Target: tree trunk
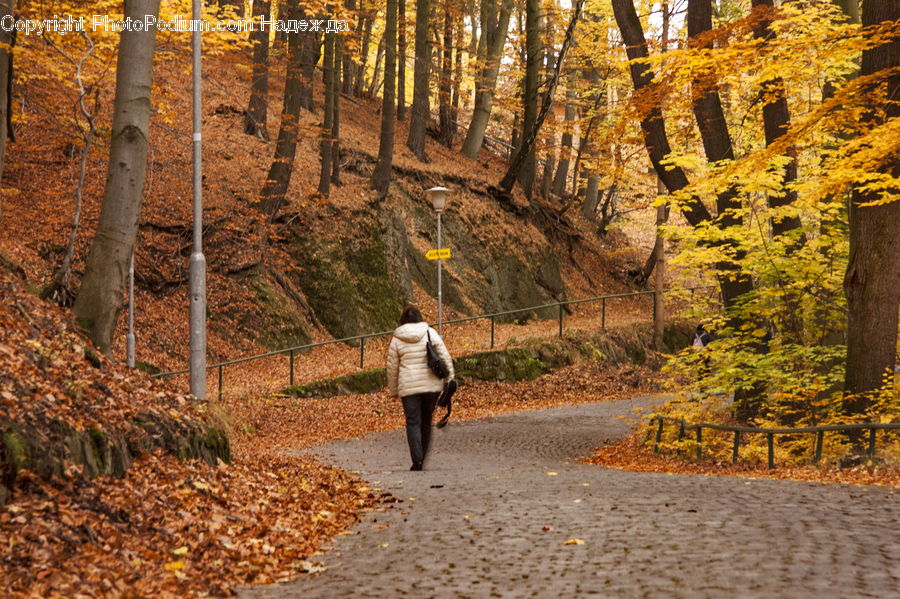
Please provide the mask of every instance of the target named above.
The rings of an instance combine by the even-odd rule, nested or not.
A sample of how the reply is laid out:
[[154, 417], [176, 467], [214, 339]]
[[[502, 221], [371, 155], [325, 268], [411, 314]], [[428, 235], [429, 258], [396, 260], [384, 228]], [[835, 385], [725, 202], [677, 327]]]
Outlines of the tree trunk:
[[[693, 108], [707, 159], [711, 164], [723, 160], [734, 161], [733, 149], [716, 84], [708, 85], [696, 78], [692, 83], [694, 97]], [[688, 0], [688, 27], [689, 45], [704, 47], [709, 43], [698, 42], [696, 39], [712, 29], [712, 9], [711, 0]], [[716, 202], [718, 215], [716, 221], [723, 228], [738, 227], [743, 223], [737, 213], [742, 205], [736, 188], [732, 187], [719, 193]], [[734, 265], [722, 263], [719, 268], [734, 271], [734, 275], [725, 277], [722, 283], [723, 299], [726, 308], [732, 307], [739, 296], [752, 290], [752, 282], [748, 275], [738, 272]], [[736, 258], [740, 258], [742, 253], [738, 252]], [[733, 242], [726, 241], [722, 243], [728, 244]]]
[[[245, 113], [244, 129], [246, 134], [256, 136], [265, 141], [269, 140], [267, 128], [267, 115], [269, 80], [268, 64], [269, 50], [269, 30], [263, 31], [257, 26], [250, 34], [250, 40], [253, 46], [253, 57], [251, 91], [248, 107]], [[253, 7], [253, 19], [269, 18], [270, 8], [270, 0], [254, 0]]]
[[82, 146], [80, 150], [79, 172], [75, 190], [75, 205], [65, 253], [61, 264], [54, 274], [50, 283], [41, 290], [40, 297], [44, 300], [50, 299], [66, 307], [71, 306], [74, 296], [69, 286], [71, 266], [75, 253], [75, 243], [78, 235], [83, 202], [83, 194], [87, 172], [87, 161], [97, 132], [95, 124], [95, 116], [99, 111], [99, 90], [94, 87], [94, 105], [92, 111], [87, 109], [86, 100], [90, 90], [84, 86], [83, 66], [91, 57], [96, 47], [90, 37], [84, 37], [88, 46], [79, 59], [75, 59], [66, 54], [64, 50], [55, 44], [51, 45], [60, 54], [75, 66], [75, 82], [79, 91], [77, 105], [81, 116], [85, 122], [84, 126], [76, 119], [76, 124], [82, 137]]
[[[340, 42], [341, 48], [341, 59], [342, 63], [341, 67], [342, 75], [341, 89], [343, 93], [349, 96], [353, 93], [353, 85], [354, 65], [351, 54], [347, 49], [342, 37]], [[346, 0], [345, 6], [351, 14], [356, 11], [356, 0]], [[358, 27], [354, 35], [354, 39], [359, 39], [359, 31], [362, 27]]]
[[483, 144], [492, 108], [494, 92], [499, 71], [500, 61], [507, 35], [514, 0], [503, 0], [495, 21], [496, 8], [493, 0], [482, 0], [481, 9], [481, 36], [477, 50], [478, 64], [475, 76], [475, 96], [472, 116], [461, 151], [464, 156], [473, 159], [477, 158]]
[[[654, 296], [654, 347], [661, 354], [664, 350], [665, 308], [664, 300], [666, 259], [665, 254], [665, 239], [662, 233], [662, 226], [668, 221], [669, 211], [667, 204], [661, 204], [657, 206], [656, 227], [656, 235], [654, 251], [656, 258], [654, 288], [656, 292]], [[665, 187], [661, 180], [657, 177], [657, 193], [661, 195], [665, 194]], [[667, 7], [667, 3], [662, 6]]]
[[326, 198], [330, 195], [332, 148], [334, 93], [335, 33], [325, 33], [324, 40], [323, 73], [324, 77], [323, 87], [324, 93], [323, 121], [320, 127], [320, 160], [321, 166], [318, 193]]
[[455, 54], [452, 84], [451, 119], [455, 136], [458, 131], [458, 118], [460, 98], [460, 88], [463, 76], [462, 69], [462, 35], [464, 32], [464, 21], [461, 15], [457, 18], [456, 27], [460, 37]]
[[[723, 160], [734, 161], [734, 154], [716, 83], [709, 84], [697, 77], [692, 83], [693, 109], [707, 159], [711, 163]], [[742, 222], [739, 213], [741, 203], [737, 189], [733, 186], [718, 193], [716, 204], [718, 214], [716, 221], [724, 232], [724, 239], [720, 243], [725, 246], [732, 245], [734, 260], [739, 260], [746, 254], [735, 246], [727, 229], [741, 226]], [[752, 278], [731, 261], [723, 261], [716, 265], [719, 270], [728, 273], [719, 278], [726, 312], [736, 304], [739, 297], [753, 290]], [[712, 29], [712, 0], [688, 0], [688, 46], [704, 48], [710, 47], [711, 42], [697, 39]], [[735, 415], [740, 422], [750, 422], [760, 415], [764, 387], [758, 384], [735, 389], [734, 406]], [[741, 320], [733, 314], [728, 314], [731, 327], [737, 329]], [[763, 346], [759, 344], [757, 350], [762, 352]]]
[[552, 154], [553, 144], [551, 143], [544, 160], [544, 166], [541, 178], [540, 194], [543, 199], [548, 199], [552, 190], [553, 175], [556, 164], [555, 156]]
[[567, 181], [573, 144], [573, 129], [576, 116], [574, 102], [576, 97], [573, 89], [567, 89], [566, 94], [565, 117], [565, 128], [562, 137], [560, 159], [554, 180], [552, 189], [553, 193], [560, 197], [564, 195]]
[[[125, 29], [121, 34], [117, 62], [116, 91], [107, 180], [97, 230], [87, 259], [84, 277], [73, 309], [78, 322], [102, 352], [109, 355], [125, 287], [127, 273], [136, 237], [143, 195], [149, 139], [153, 61], [156, 33], [155, 26], [140, 30]], [[125, 6], [125, 17], [142, 21], [146, 15], [158, 16], [160, 0], [129, 0]]]
[[365, 16], [362, 6], [362, 0], [360, 0], [360, 24], [359, 28], [363, 29], [360, 53], [360, 63], [356, 70], [354, 86], [354, 95], [358, 97], [362, 97], [365, 86], [366, 72], [368, 61], [369, 50], [371, 41], [371, 35], [374, 19]]
[[540, 110], [532, 127], [522, 129], [523, 137], [522, 142], [513, 156], [508, 170], [498, 185], [497, 191], [501, 194], [509, 194], [525, 163], [525, 159], [529, 154], [533, 154], [534, 144], [538, 133], [549, 111], [551, 100], [557, 84], [561, 68], [568, 48], [573, 40], [575, 27], [579, 19], [585, 0], [576, 0], [573, 9], [572, 17], [567, 27], [564, 39], [559, 52], [553, 72], [546, 84], [547, 90]]
[[397, 0], [387, 0], [385, 20], [386, 20], [384, 37], [385, 55], [385, 70], [382, 109], [382, 115], [378, 161], [374, 170], [371, 181], [372, 186], [382, 198], [387, 195], [391, 178], [394, 135], [397, 39], [397, 29], [398, 11]]
[[398, 0], [398, 59], [397, 92], [397, 119], [401, 121], [405, 119], [406, 115], [406, 35], [407, 28], [406, 7], [406, 0]]
[[[630, 70], [637, 97], [651, 101], [651, 107], [642, 118], [641, 124], [649, 156], [656, 172], [670, 193], [674, 193], [688, 186], [687, 176], [680, 167], [664, 167], [662, 161], [671, 152], [665, 129], [659, 95], [656, 91], [658, 84], [654, 83], [654, 73], [646, 62], [649, 55], [641, 24], [631, 0], [613, 0], [612, 4], [615, 18], [621, 32], [627, 55], [630, 61]], [[705, 137], [704, 142], [708, 160], [712, 161], [727, 158], [730, 151], [730, 139], [726, 148], [724, 140], [716, 136], [717, 127], [724, 124], [724, 120], [717, 122], [716, 116], [710, 113], [719, 94], [713, 92], [716, 99], [708, 98], [708, 93], [698, 98], [695, 104], [695, 110], [700, 109], [698, 124]], [[694, 228], [710, 220], [710, 214], [698, 197], [692, 197], [682, 205], [682, 214]], [[719, 282], [726, 307], [731, 307], [737, 297], [747, 290], [749, 281], [744, 276], [736, 280], [721, 276]], [[732, 205], [734, 199], [725, 194], [717, 203], [720, 207]], [[724, 215], [725, 226], [734, 220], [733, 216]], [[721, 115], [721, 103], [718, 111]]]
[[445, 0], [445, 8], [440, 81], [439, 82], [439, 135], [441, 143], [451, 149], [455, 135], [455, 129], [452, 114], [453, 42], [453, 10], [449, 0]]
[[[536, 175], [536, 158], [533, 144], [525, 144], [529, 131], [536, 131], [541, 67], [543, 56], [543, 43], [541, 37], [541, 29], [542, 21], [540, 0], [526, 0], [526, 17], [525, 30], [526, 62], [523, 101], [523, 112], [522, 143], [517, 150], [517, 154], [521, 154], [521, 164], [517, 179], [524, 191], [527, 198], [531, 199]], [[552, 103], [552, 93], [546, 96]]]
[[[335, 39], [335, 49], [333, 90], [332, 94], [333, 98], [332, 131], [331, 139], [332, 153], [331, 166], [332, 164], [331, 183], [335, 185], [341, 185], [340, 176], [341, 165], [340, 160], [341, 155], [340, 144], [341, 81], [340, 73], [341, 69], [346, 67], [347, 63], [342, 60], [347, 53], [344, 47], [344, 42], [342, 36], [336, 34]], [[346, 82], [346, 73], [344, 79]]]
[[[659, 228], [669, 220], [668, 204], [663, 204], [661, 209], [657, 207], [656, 236], [654, 246], [642, 270], [642, 276], [643, 282], [649, 281], [651, 276], [661, 259], [660, 252], [664, 252], [664, 239]], [[662, 19], [661, 53], [667, 52], [669, 40], [670, 12], [670, 8], [667, 0], [661, 3]], [[661, 195], [665, 194], [665, 186], [657, 172], [657, 194]], [[661, 109], [663, 101], [661, 101]]]
[[[845, 393], [861, 394], [847, 402], [847, 411], [853, 414], [863, 414], [871, 401], [870, 393], [890, 381], [896, 364], [898, 317], [900, 306], [900, 244], [897, 239], [900, 228], [900, 200], [877, 206], [860, 206], [883, 196], [881, 192], [858, 189], [853, 191], [850, 215], [850, 255], [844, 282], [844, 288], [848, 304], [848, 337], [845, 382]], [[866, 113], [861, 118], [867, 124], [875, 127], [900, 116], [900, 105], [896, 100], [900, 95], [900, 40], [895, 38], [892, 42], [863, 51], [860, 75], [864, 77], [889, 69], [894, 70], [877, 92], [871, 90]], [[895, 0], [867, 0], [862, 7], [862, 26], [869, 27], [882, 23], [900, 21], [900, 3]], [[900, 158], [895, 155], [884, 159], [877, 172], [900, 177]]]
[[[274, 48], [283, 49], [288, 42], [288, 36], [286, 28], [282, 28], [276, 29], [273, 42], [274, 42]], [[274, 18], [281, 19], [285, 19], [289, 17], [290, 11], [290, 4], [291, 0], [278, 0], [276, 7], [278, 11]]]
[[[16, 41], [15, 31], [9, 32], [0, 27], [0, 179], [2, 177], [5, 160], [5, 153], [8, 139], [12, 139], [11, 114], [11, 106], [12, 100], [11, 91], [13, 76], [13, 49]], [[12, 6], [13, 0], [0, 0], [0, 18], [12, 16]]]
[[[282, 114], [274, 157], [261, 193], [261, 211], [272, 219], [284, 202], [291, 179], [299, 129], [301, 74], [301, 57], [304, 43], [300, 32], [292, 32], [288, 37], [288, 60]], [[296, 14], [296, 0], [292, 0], [288, 14]]]
[[377, 95], [377, 91], [381, 83], [380, 79], [381, 75], [380, 71], [383, 65], [384, 59], [385, 39], [383, 35], [379, 42], [376, 54], [376, 59], [374, 67], [373, 77], [368, 87], [367, 95], [370, 99], [374, 99]]
[[426, 161], [425, 148], [426, 127], [429, 115], [429, 92], [430, 54], [428, 42], [428, 23], [430, 7], [430, 0], [416, 0], [415, 49], [413, 101], [412, 103], [407, 146], [420, 161]]
[[315, 67], [319, 60], [321, 52], [321, 44], [322, 40], [318, 33], [302, 32], [301, 72], [300, 85], [299, 91], [300, 107], [314, 114], [315, 114], [314, 87]]
[[582, 205], [582, 216], [587, 220], [595, 220], [596, 213], [599, 201], [599, 191], [600, 175], [592, 174], [588, 177], [587, 188], [584, 202]]
[[[765, 142], [768, 147], [788, 132], [791, 124], [783, 78], [777, 77], [763, 83], [761, 92], [764, 96], [763, 113]], [[789, 162], [785, 167], [783, 182], [784, 192], [781, 196], [768, 195], [769, 208], [775, 209], [793, 204], [797, 199], [797, 191], [787, 188], [797, 179], [796, 149], [792, 147], [788, 149]], [[776, 38], [770, 27], [773, 19], [774, 7], [773, 0], [752, 0], [755, 37], [770, 42]], [[774, 238], [801, 227], [799, 216], [790, 217], [772, 218], [771, 226]], [[799, 244], [790, 244], [789, 249], [796, 249]]]
[[[645, 98], [652, 101], [650, 110], [646, 111], [640, 122], [648, 154], [656, 172], [663, 181], [670, 194], [674, 193], [688, 186], [688, 180], [683, 170], [677, 166], [667, 169], [661, 164], [671, 151], [666, 132], [659, 99], [658, 84], [654, 82], [655, 75], [645, 60], [650, 57], [640, 21], [631, 0], [612, 0], [614, 15], [621, 33], [627, 56], [630, 62], [629, 67], [636, 97]], [[695, 197], [684, 206], [683, 213], [686, 219], [693, 227], [710, 220], [710, 214], [700, 199]]]

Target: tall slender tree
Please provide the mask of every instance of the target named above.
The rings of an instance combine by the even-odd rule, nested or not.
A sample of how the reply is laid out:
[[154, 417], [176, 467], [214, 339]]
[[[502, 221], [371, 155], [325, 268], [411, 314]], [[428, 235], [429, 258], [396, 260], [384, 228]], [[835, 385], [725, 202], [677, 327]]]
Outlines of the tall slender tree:
[[[300, 100], [300, 106], [311, 113], [315, 113], [315, 107], [313, 89], [314, 87], [313, 82], [315, 74], [315, 68], [321, 56], [322, 36], [317, 33], [307, 32], [302, 35], [302, 43], [299, 96]], [[299, 9], [298, 10], [298, 16], [300, 16]]]
[[[342, 74], [341, 87], [342, 93], [349, 96], [353, 91], [353, 81], [354, 65], [352, 53], [348, 51], [343, 35], [340, 42], [341, 50], [341, 70]], [[356, 10], [356, 0], [345, 0], [345, 7], [351, 16]], [[351, 36], [359, 40], [359, 29]]]
[[381, 72], [380, 72], [384, 62], [385, 40], [383, 35], [379, 41], [377, 49], [373, 75], [367, 90], [367, 95], [370, 99], [374, 99], [381, 84]]
[[[723, 160], [734, 161], [734, 154], [732, 144], [716, 83], [697, 76], [692, 81], [693, 109], [707, 159], [711, 164]], [[698, 47], [707, 47], [712, 43], [704, 34], [712, 29], [712, 7], [711, 0], [688, 0], [688, 26], [689, 46]], [[716, 201], [718, 215], [717, 222], [723, 229], [741, 226], [739, 211], [741, 204], [736, 187], [730, 187], [718, 193]], [[733, 306], [739, 297], [752, 289], [752, 281], [746, 273], [738, 272], [732, 265], [721, 263], [720, 268], [733, 271], [730, 275], [722, 277], [723, 300], [727, 308]], [[727, 239], [722, 243], [730, 244]], [[742, 254], [738, 250], [737, 258]]]
[[406, 0], [398, 0], [398, 64], [397, 87], [397, 119], [403, 121], [406, 116], [406, 46], [407, 19], [406, 16]]
[[553, 182], [552, 191], [558, 196], [563, 196], [565, 192], [573, 149], [574, 125], [576, 114], [575, 102], [576, 96], [575, 90], [571, 86], [566, 91], [566, 99], [564, 117], [565, 121], [561, 144], [560, 158]]
[[332, 170], [332, 138], [333, 132], [334, 92], [335, 36], [334, 32], [327, 32], [324, 37], [323, 69], [324, 91], [323, 121], [320, 126], [320, 160], [321, 166], [318, 193], [327, 198], [330, 194], [330, 189]]
[[354, 96], [361, 97], [365, 88], [366, 73], [369, 53], [374, 16], [369, 14], [363, 7], [363, 0], [360, 0], [359, 6], [360, 18], [358, 28], [361, 32], [360, 63], [355, 70], [354, 91]]
[[384, 45], [385, 49], [385, 70], [382, 106], [382, 116], [379, 149], [379, 158], [372, 176], [371, 183], [372, 187], [384, 198], [387, 194], [391, 180], [394, 134], [396, 73], [397, 29], [398, 9], [397, 0], [387, 0], [385, 19]]
[[425, 148], [426, 128], [430, 110], [429, 105], [430, 53], [428, 40], [429, 26], [430, 0], [416, 0], [415, 47], [414, 79], [413, 84], [413, 97], [407, 142], [407, 146], [420, 161], [426, 161]]
[[[790, 116], [784, 82], [781, 77], [776, 77], [763, 83], [761, 93], [763, 100], [763, 114], [765, 143], [769, 146], [785, 135], [790, 127]], [[792, 147], [788, 150], [789, 160], [785, 167], [782, 185], [785, 191], [781, 194], [769, 194], [768, 203], [771, 208], [778, 208], [794, 204], [797, 199], [797, 191], [790, 186], [797, 179], [797, 169], [796, 150]], [[775, 40], [775, 34], [771, 27], [773, 20], [774, 0], [752, 0], [755, 37], [770, 43]], [[798, 215], [771, 219], [772, 235], [778, 236], [800, 228], [801, 223]]]
[[525, 42], [526, 50], [526, 65], [524, 85], [523, 108], [522, 142], [516, 152], [520, 155], [521, 166], [518, 176], [518, 180], [528, 198], [531, 198], [536, 174], [536, 160], [534, 146], [525, 144], [529, 131], [537, 131], [537, 121], [540, 81], [541, 64], [543, 57], [543, 44], [541, 38], [541, 27], [543, 23], [540, 0], [526, 0]]
[[332, 155], [331, 164], [332, 168], [331, 179], [331, 183], [335, 185], [341, 185], [340, 174], [341, 167], [340, 158], [341, 154], [340, 141], [341, 86], [341, 77], [340, 73], [348, 64], [341, 59], [347, 54], [342, 36], [338, 35], [335, 38], [335, 53], [333, 89], [332, 95], [333, 99], [332, 113], [332, 134], [331, 139]]
[[[303, 50], [303, 41], [300, 32], [291, 32], [288, 37], [288, 56], [282, 113], [278, 136], [276, 141], [274, 157], [261, 192], [261, 211], [271, 219], [284, 203], [292, 175], [299, 130], [301, 75], [301, 57]], [[288, 15], [298, 16], [298, 0], [289, 0]]]
[[[256, 136], [268, 142], [267, 117], [269, 82], [268, 62], [269, 50], [269, 30], [263, 30], [261, 26], [256, 26], [250, 34], [250, 39], [253, 46], [253, 59], [250, 100], [245, 114], [244, 129], [246, 134]], [[269, 0], [253, 0], [253, 17], [257, 20], [269, 17], [271, 7]]]
[[[853, 191], [850, 212], [850, 255], [844, 281], [844, 288], [848, 305], [848, 339], [845, 384], [846, 393], [861, 394], [847, 405], [849, 411], [859, 414], [864, 413], [871, 400], [870, 392], [880, 388], [894, 372], [897, 354], [898, 314], [900, 310], [900, 244], [897, 239], [900, 228], [900, 203], [896, 189], [890, 190], [894, 197], [893, 201], [876, 205], [865, 205], [883, 199], [880, 191], [869, 188], [858, 188]], [[894, 37], [892, 41], [863, 51], [860, 73], [862, 77], [882, 75], [883, 80], [865, 98], [867, 110], [861, 119], [870, 127], [883, 126], [888, 120], [900, 118], [900, 38]], [[862, 5], [862, 26], [869, 27], [884, 23], [900, 22], [900, 3], [896, 0], [867, 0]], [[885, 156], [877, 172], [900, 178], [900, 155]]]
[[452, 105], [453, 56], [454, 34], [454, 8], [449, 0], [444, 0], [444, 17], [443, 38], [441, 46], [441, 69], [439, 81], [439, 135], [441, 143], [451, 148], [455, 135], [455, 123], [453, 122]]
[[499, 72], [500, 60], [506, 40], [514, 0], [500, 0], [500, 8], [497, 12], [496, 0], [482, 0], [480, 14], [480, 35], [477, 47], [477, 60], [475, 78], [475, 95], [472, 116], [461, 151], [467, 157], [473, 159], [477, 158], [483, 144], [493, 104], [494, 93]]
[[563, 41], [556, 59], [553, 71], [546, 83], [546, 91], [540, 109], [531, 127], [522, 127], [522, 139], [512, 158], [508, 169], [499, 183], [496, 191], [501, 195], [509, 194], [523, 169], [527, 156], [533, 153], [536, 140], [545, 119], [546, 119], [559, 78], [561, 69], [568, 50], [574, 38], [575, 29], [580, 17], [584, 4], [584, 0], [576, 0], [572, 8], [572, 16], [566, 29]]
[[[13, 52], [15, 41], [15, 30], [8, 31], [4, 28], [0, 28], [0, 177], [2, 177], [7, 141], [12, 136], [11, 117], [11, 95], [13, 75]], [[13, 14], [13, 0], [0, 0], [0, 19], [7, 18]]]
[[[77, 321], [103, 353], [109, 354], [116, 325], [121, 308], [129, 261], [132, 256], [142, 204], [150, 130], [152, 76], [156, 34], [156, 26], [141, 29], [125, 29], [121, 32], [117, 62], [116, 90], [107, 179], [97, 230], [88, 255], [84, 277], [73, 308]], [[143, 21], [147, 15], [158, 16], [160, 0], [127, 0], [124, 9], [124, 17]]]
[[[636, 94], [649, 104], [641, 118], [641, 126], [647, 151], [658, 177], [662, 180], [670, 194], [688, 187], [689, 182], [683, 169], [677, 166], [667, 166], [662, 163], [671, 151], [662, 114], [661, 94], [653, 72], [648, 63], [649, 53], [643, 30], [632, 0], [611, 0], [614, 13], [630, 63], [629, 68]], [[681, 203], [681, 213], [694, 228], [712, 221], [710, 213], [699, 197], [693, 196]], [[735, 288], [737, 282], [723, 276], [718, 279], [726, 307], [731, 307], [736, 297], [740, 295]], [[716, 156], [716, 151], [710, 151], [707, 156]], [[746, 282], [740, 281], [740, 290]]]

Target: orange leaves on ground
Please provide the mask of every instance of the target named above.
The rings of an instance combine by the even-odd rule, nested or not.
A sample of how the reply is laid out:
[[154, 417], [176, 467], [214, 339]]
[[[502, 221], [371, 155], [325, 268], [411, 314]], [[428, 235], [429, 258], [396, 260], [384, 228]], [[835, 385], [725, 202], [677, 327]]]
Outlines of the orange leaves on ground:
[[181, 462], [172, 457], [155, 454], [138, 459], [122, 480], [106, 477], [89, 481], [76, 476], [47, 482], [30, 476], [26, 496], [0, 510], [0, 543], [4, 548], [1, 589], [14, 596], [73, 596], [78, 593], [106, 596], [178, 597], [231, 594], [235, 585], [253, 583], [265, 584], [294, 577], [305, 570], [304, 559], [315, 552], [323, 542], [356, 521], [358, 510], [374, 503], [374, 495], [364, 491], [350, 475], [307, 459], [270, 457], [214, 467], [198, 461]]
[[690, 474], [716, 476], [733, 476], [806, 481], [824, 483], [840, 483], [862, 485], [879, 485], [900, 488], [900, 469], [893, 467], [873, 467], [859, 466], [851, 468], [817, 468], [813, 466], [782, 466], [769, 470], [766, 465], [744, 462], [732, 463], [707, 461], [693, 462], [683, 456], [655, 453], [640, 443], [639, 434], [635, 434], [623, 442], [599, 448], [596, 453], [585, 462], [628, 471], [679, 474]]

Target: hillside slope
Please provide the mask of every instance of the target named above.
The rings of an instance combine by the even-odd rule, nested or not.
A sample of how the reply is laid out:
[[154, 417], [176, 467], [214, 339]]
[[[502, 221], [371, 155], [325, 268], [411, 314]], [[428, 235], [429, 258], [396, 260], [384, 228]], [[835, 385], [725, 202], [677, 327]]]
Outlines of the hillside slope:
[[[342, 114], [342, 183], [326, 201], [314, 195], [319, 170], [316, 131], [319, 116], [305, 112], [288, 201], [269, 228], [263, 226], [256, 204], [275, 146], [242, 133], [242, 112], [248, 92], [247, 76], [226, 57], [207, 58], [204, 79], [204, 243], [208, 262], [209, 346], [212, 360], [230, 358], [264, 349], [391, 328], [402, 303], [415, 300], [432, 319], [436, 313], [434, 264], [424, 259], [423, 252], [435, 245], [434, 217], [422, 194], [429, 186], [444, 185], [453, 191], [444, 219], [445, 243], [454, 253], [446, 265], [444, 297], [451, 314], [467, 315], [514, 308], [604, 291], [623, 291], [622, 252], [602, 247], [587, 227], [554, 216], [553, 210], [532, 210], [520, 198], [503, 207], [486, 192], [501, 176], [506, 162], [484, 151], [476, 162], [427, 139], [428, 164], [419, 163], [400, 141], [406, 139], [405, 123], [398, 123], [394, 156], [395, 173], [389, 196], [383, 202], [367, 187], [378, 145], [376, 102], [345, 97]], [[187, 262], [191, 241], [190, 122], [179, 116], [190, 114], [189, 76], [175, 51], [159, 57], [156, 66], [158, 111], [153, 122], [147, 184], [136, 255], [138, 361], [162, 368], [182, 367], [187, 353]], [[34, 290], [46, 284], [62, 257], [71, 219], [77, 159], [72, 157], [72, 136], [53, 126], [53, 118], [38, 111], [21, 125], [5, 171], [0, 250], [24, 269]], [[72, 291], [76, 289], [98, 216], [106, 169], [107, 136], [89, 157], [85, 201], [76, 248]], [[274, 139], [280, 117], [282, 70], [273, 71], [268, 128]], [[100, 128], [108, 127], [112, 100], [110, 88], [102, 90]], [[124, 317], [114, 340], [114, 356], [124, 356]], [[64, 102], [49, 94], [44, 101], [65, 110]]]

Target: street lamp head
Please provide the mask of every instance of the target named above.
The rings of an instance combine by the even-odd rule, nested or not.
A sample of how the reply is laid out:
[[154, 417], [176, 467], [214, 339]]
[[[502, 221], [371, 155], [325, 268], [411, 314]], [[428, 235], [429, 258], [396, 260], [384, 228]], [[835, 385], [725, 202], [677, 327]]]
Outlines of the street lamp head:
[[434, 187], [426, 191], [426, 195], [430, 201], [435, 212], [440, 213], [443, 211], [446, 205], [447, 196], [449, 192], [449, 189], [442, 187]]

